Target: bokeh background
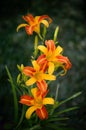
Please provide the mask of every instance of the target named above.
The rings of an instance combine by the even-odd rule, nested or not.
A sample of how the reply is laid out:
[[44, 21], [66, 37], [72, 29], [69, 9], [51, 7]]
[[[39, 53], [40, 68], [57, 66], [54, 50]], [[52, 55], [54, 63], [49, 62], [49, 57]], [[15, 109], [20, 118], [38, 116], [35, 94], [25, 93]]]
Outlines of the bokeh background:
[[33, 37], [29, 38], [30, 37], [26, 34], [24, 29], [21, 29], [17, 34], [16, 29], [16, 28], [20, 23], [24, 22], [22, 19], [22, 15], [29, 13], [33, 14], [34, 16], [39, 15], [47, 14], [48, 15], [53, 19], [53, 22], [48, 30], [47, 40], [48, 39], [52, 39], [55, 27], [58, 25], [60, 28], [58, 36], [58, 40], [60, 44], [64, 49], [64, 55], [68, 56], [72, 63], [72, 68], [68, 72], [66, 76], [57, 79], [57, 81], [51, 85], [51, 91], [53, 95], [55, 92], [55, 86], [59, 83], [60, 86], [59, 91], [59, 100], [62, 100], [67, 98], [71, 96], [75, 93], [81, 91], [82, 93], [80, 96], [73, 100], [72, 100], [65, 104], [65, 108], [73, 106], [77, 106], [80, 108], [79, 109], [68, 113], [64, 115], [69, 117], [67, 124], [70, 128], [74, 128], [74, 130], [85, 130], [86, 128], [86, 74], [86, 19], [85, 4], [85, 0], [8, 0], [6, 1], [4, 0], [0, 2], [0, 130], [12, 130], [11, 126], [13, 122], [13, 114], [14, 110], [13, 105], [13, 97], [11, 87], [9, 82], [8, 81], [8, 77], [5, 68], [6, 64], [7, 65], [14, 79], [15, 79], [18, 73], [17, 66], [18, 63], [19, 65], [23, 63], [25, 65], [29, 64], [31, 55], [33, 48], [32, 44], [33, 40]]

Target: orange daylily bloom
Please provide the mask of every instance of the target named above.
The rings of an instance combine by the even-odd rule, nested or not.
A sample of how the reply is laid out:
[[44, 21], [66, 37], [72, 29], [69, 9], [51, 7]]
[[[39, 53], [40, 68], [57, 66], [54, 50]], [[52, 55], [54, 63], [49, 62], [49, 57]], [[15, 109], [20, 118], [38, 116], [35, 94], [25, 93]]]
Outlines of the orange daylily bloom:
[[23, 19], [28, 23], [26, 24], [27, 23], [20, 24], [17, 28], [17, 32], [21, 27], [25, 27], [25, 29], [28, 35], [32, 35], [33, 33], [33, 31], [39, 34], [40, 32], [40, 25], [41, 23], [45, 25], [47, 27], [49, 27], [49, 25], [52, 21], [52, 19], [47, 15], [45, 15], [33, 17], [33, 15], [29, 14], [25, 15], [27, 16], [23, 16]]
[[31, 116], [34, 111], [36, 111], [37, 116], [41, 119], [41, 120], [49, 118], [48, 117], [48, 113], [44, 105], [48, 104], [52, 104], [53, 106], [54, 102], [54, 99], [52, 98], [46, 97], [45, 99], [45, 97], [47, 93], [47, 90], [45, 93], [41, 93], [39, 89], [37, 87], [32, 89], [31, 90], [32, 96], [26, 95], [21, 96], [20, 103], [25, 105], [30, 106], [27, 110], [26, 113], [26, 118], [29, 119], [30, 119]]
[[54, 72], [56, 66], [57, 67], [62, 67], [63, 68], [65, 72], [64, 72], [65, 74], [67, 70], [71, 68], [71, 63], [67, 57], [63, 56], [62, 55], [61, 53], [63, 52], [63, 48], [61, 46], [57, 46], [56, 48], [54, 41], [52, 40], [49, 40], [45, 41], [45, 43], [46, 47], [42, 45], [40, 45], [39, 44], [38, 49], [44, 53], [45, 54], [40, 55], [37, 60], [37, 63], [41, 65], [47, 64], [45, 66], [47, 69], [48, 67], [48, 73], [51, 74]]
[[23, 72], [25, 75], [30, 77], [31, 78], [26, 81], [26, 85], [29, 86], [35, 83], [37, 83], [38, 88], [43, 92], [45, 92], [47, 88], [47, 84], [45, 80], [55, 80], [56, 78], [56, 76], [44, 73], [44, 71], [42, 67], [39, 67], [41, 66], [37, 63], [38, 62], [34, 60], [33, 62], [32, 60], [33, 67], [28, 67], [30, 66], [24, 67]]

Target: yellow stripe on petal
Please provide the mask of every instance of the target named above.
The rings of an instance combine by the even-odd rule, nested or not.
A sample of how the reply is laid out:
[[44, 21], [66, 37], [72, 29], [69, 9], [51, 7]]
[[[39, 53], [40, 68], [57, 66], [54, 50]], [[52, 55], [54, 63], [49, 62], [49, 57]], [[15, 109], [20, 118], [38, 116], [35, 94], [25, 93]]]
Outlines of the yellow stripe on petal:
[[42, 23], [47, 27], [49, 27], [49, 24], [47, 20], [42, 20], [41, 23]]
[[59, 55], [63, 50], [64, 49], [60, 46], [58, 46], [55, 51], [55, 56]]
[[36, 79], [32, 77], [31, 79], [30, 77], [30, 79], [26, 81], [26, 86], [29, 86], [35, 83], [36, 81]]
[[54, 63], [50, 62], [49, 63], [48, 73], [51, 74], [54, 72], [54, 67], [55, 69]]
[[39, 44], [38, 49], [44, 53], [45, 55], [47, 52], [47, 48], [44, 46], [40, 45]]
[[42, 78], [46, 80], [56, 80], [56, 76], [47, 74], [42, 74]]
[[31, 119], [30, 118], [32, 114], [37, 108], [35, 106], [31, 106], [33, 107], [28, 108], [26, 112], [26, 115], [25, 115], [27, 119]]
[[49, 104], [54, 104], [54, 99], [52, 98], [45, 98], [44, 97], [43, 102], [44, 105]]
[[21, 24], [17, 27], [16, 31], [17, 29], [17, 33], [19, 29], [28, 25], [29, 24]]

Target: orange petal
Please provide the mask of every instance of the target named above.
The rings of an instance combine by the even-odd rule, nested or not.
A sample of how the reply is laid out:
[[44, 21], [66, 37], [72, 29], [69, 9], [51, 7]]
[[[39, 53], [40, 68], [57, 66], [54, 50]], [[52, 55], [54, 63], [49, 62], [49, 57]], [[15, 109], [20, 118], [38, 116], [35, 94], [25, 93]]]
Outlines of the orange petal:
[[32, 14], [28, 14], [25, 16], [23, 16], [23, 19], [29, 23], [32, 22], [34, 22], [34, 18]]
[[48, 117], [48, 113], [45, 107], [44, 106], [40, 109], [38, 109], [37, 108], [36, 113], [41, 120], [49, 118]]
[[41, 17], [40, 15], [38, 22], [40, 22], [45, 19], [48, 19], [50, 24], [52, 21], [52, 19], [47, 15], [42, 15]]
[[64, 65], [65, 69], [70, 69], [72, 65], [68, 58], [64, 56], [60, 55], [61, 56], [57, 56], [58, 61], [62, 63]]
[[26, 31], [28, 35], [32, 35], [34, 30], [34, 26], [28, 26], [28, 24], [25, 28]]
[[46, 61], [46, 57], [43, 53], [43, 55], [40, 55], [37, 60], [37, 63], [40, 64], [44, 64]]
[[55, 47], [56, 49], [55, 44], [53, 40], [47, 40], [46, 39], [45, 44], [47, 47], [48, 51], [53, 51], [51, 52], [55, 51]]
[[37, 85], [40, 90], [40, 92], [41, 90], [43, 94], [47, 89], [47, 85], [45, 81], [43, 80], [39, 82], [37, 82]]
[[29, 106], [31, 105], [31, 101], [34, 99], [30, 96], [28, 95], [25, 95], [21, 96], [19, 103], [20, 102], [22, 104]]
[[27, 66], [28, 67], [24, 67], [23, 72], [26, 76], [33, 76], [34, 72], [36, 72], [34, 69], [34, 68]]

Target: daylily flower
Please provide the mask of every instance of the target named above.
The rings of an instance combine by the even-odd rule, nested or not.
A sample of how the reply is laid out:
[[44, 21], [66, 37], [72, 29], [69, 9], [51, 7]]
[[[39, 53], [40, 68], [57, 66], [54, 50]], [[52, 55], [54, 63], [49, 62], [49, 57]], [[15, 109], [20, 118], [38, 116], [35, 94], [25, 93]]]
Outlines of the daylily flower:
[[64, 72], [65, 74], [67, 70], [71, 68], [71, 64], [68, 58], [64, 56], [63, 57], [61, 53], [63, 52], [63, 48], [61, 46], [57, 46], [56, 48], [54, 41], [52, 40], [46, 40], [45, 43], [46, 47], [42, 45], [40, 45], [39, 44], [38, 49], [42, 52], [44, 53], [38, 57], [37, 62], [38, 64], [42, 65], [46, 64], [45, 67], [48, 68], [48, 73], [51, 74], [52, 74], [57, 66], [58, 69], [58, 67], [62, 67], [63, 68], [65, 72]]
[[52, 104], [53, 106], [54, 102], [54, 99], [52, 98], [47, 97], [45, 98], [47, 92], [45, 93], [41, 93], [37, 87], [32, 89], [31, 90], [32, 96], [26, 95], [21, 96], [20, 103], [25, 105], [30, 106], [27, 110], [26, 113], [26, 118], [29, 119], [30, 119], [31, 116], [34, 111], [36, 111], [37, 116], [41, 119], [41, 120], [49, 118], [48, 117], [48, 113], [44, 105], [48, 104]]
[[[49, 27], [49, 25], [52, 21], [52, 19], [47, 15], [45, 15], [33, 17], [33, 15], [29, 14], [25, 15], [27, 16], [23, 16], [23, 19], [28, 23], [26, 24], [27, 23], [20, 24], [17, 28], [17, 32], [21, 27], [25, 27], [25, 29], [27, 33], [27, 34], [32, 35], [33, 33], [33, 31], [37, 33], [38, 35], [40, 32], [40, 25], [41, 23], [45, 25], [47, 27]], [[48, 20], [48, 21], [47, 22], [47, 20]]]
[[35, 83], [37, 83], [38, 88], [43, 92], [45, 92], [47, 88], [47, 84], [45, 80], [55, 80], [56, 78], [56, 76], [48, 74], [45, 73], [43, 67], [44, 66], [40, 67], [41, 66], [37, 63], [38, 62], [34, 60], [33, 62], [32, 60], [33, 67], [27, 66], [28, 67], [24, 67], [23, 72], [25, 75], [30, 77], [31, 78], [26, 81], [26, 85], [29, 86]]

